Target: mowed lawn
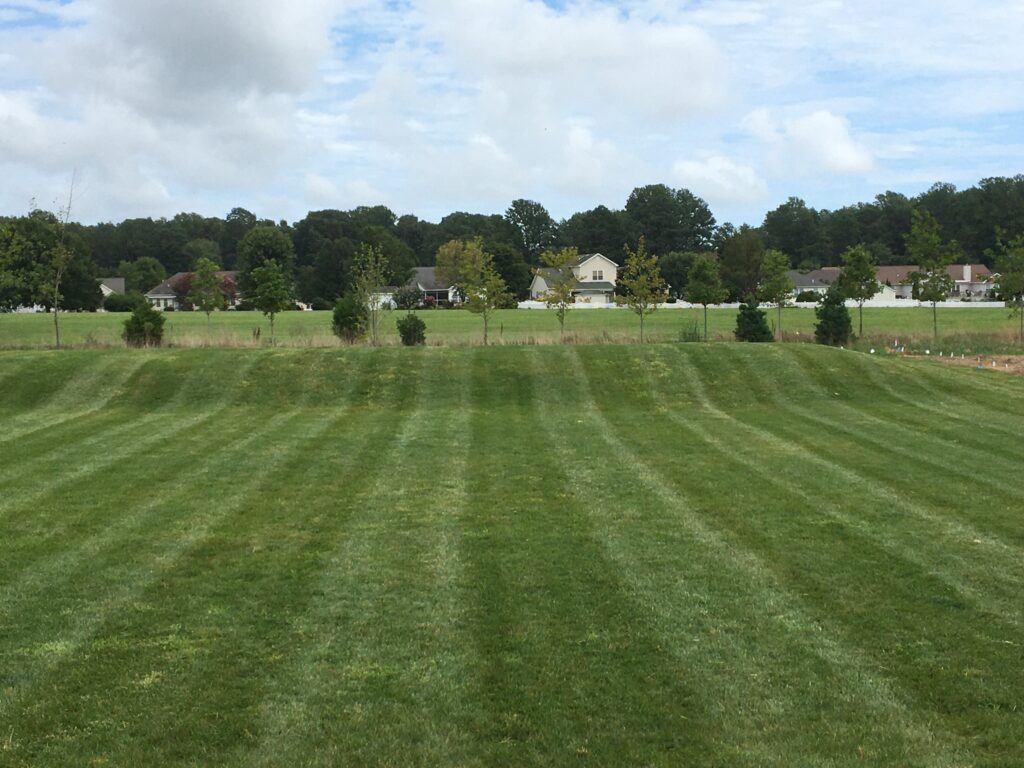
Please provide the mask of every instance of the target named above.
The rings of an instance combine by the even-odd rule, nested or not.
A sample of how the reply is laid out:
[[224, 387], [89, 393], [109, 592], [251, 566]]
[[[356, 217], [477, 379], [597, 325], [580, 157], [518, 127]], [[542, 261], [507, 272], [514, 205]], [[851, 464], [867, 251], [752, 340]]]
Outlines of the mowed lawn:
[[1021, 766], [1024, 754], [1024, 381], [1010, 376], [800, 345], [598, 345], [495, 348], [6, 352], [0, 362], [0, 766], [229, 766]]
[[[192, 311], [166, 314], [166, 342], [176, 346], [266, 346], [269, 342], [269, 325], [265, 317], [255, 312], [214, 313], [208, 326], [206, 316]], [[959, 350], [967, 336], [997, 336], [1005, 343], [1015, 343], [1018, 326], [1006, 308], [944, 308], [939, 311], [940, 334]], [[625, 309], [577, 310], [569, 313], [565, 330], [570, 340], [586, 343], [631, 342], [638, 338], [639, 324], [636, 315]], [[506, 310], [497, 312], [491, 327], [492, 342], [513, 344], [558, 342], [561, 336], [555, 312], [547, 310]], [[932, 339], [932, 314], [930, 308], [869, 308], [865, 310], [865, 336], [888, 341], [911, 338]], [[331, 333], [331, 312], [289, 312], [277, 317], [276, 334], [279, 345], [306, 347], [338, 346], [339, 342]], [[438, 310], [419, 313], [426, 323], [429, 345], [479, 345], [482, 341], [482, 319], [467, 312]], [[120, 345], [125, 314], [62, 314], [64, 341], [72, 345]], [[0, 348], [41, 347], [53, 345], [53, 317], [46, 314], [0, 315]], [[654, 341], [678, 341], [684, 331], [693, 331], [695, 325], [703, 332], [703, 313], [698, 309], [662, 309], [647, 319], [648, 338]], [[793, 340], [813, 338], [815, 319], [814, 309], [788, 308], [783, 312], [782, 329]], [[720, 339], [733, 340], [737, 312], [733, 309], [712, 309], [709, 313], [710, 335]], [[395, 321], [405, 313], [395, 312], [385, 317], [383, 326], [388, 344], [399, 344]], [[777, 323], [776, 312], [768, 309], [769, 323]]]

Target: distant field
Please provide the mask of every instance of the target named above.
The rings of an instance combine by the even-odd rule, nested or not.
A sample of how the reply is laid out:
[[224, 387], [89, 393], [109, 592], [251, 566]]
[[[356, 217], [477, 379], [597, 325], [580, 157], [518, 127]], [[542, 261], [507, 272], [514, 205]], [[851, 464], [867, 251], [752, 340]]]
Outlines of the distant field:
[[[268, 323], [259, 313], [215, 313], [209, 331], [205, 316], [197, 313], [168, 313], [167, 318], [167, 342], [179, 346], [224, 345], [233, 346], [254, 345], [253, 330], [261, 329], [261, 344], [268, 343]], [[961, 336], [988, 336], [987, 343], [1014, 343], [1016, 326], [1006, 309], [940, 309], [940, 333], [962, 345]], [[566, 332], [579, 343], [634, 341], [638, 333], [638, 321], [630, 311], [618, 310], [579, 310], [570, 313]], [[545, 310], [511, 310], [498, 313], [492, 329], [494, 341], [508, 343], [549, 343], [559, 340], [558, 322], [553, 312]], [[888, 309], [873, 308], [865, 311], [865, 335], [882, 337], [911, 336], [932, 338], [931, 313], [928, 308]], [[287, 313], [279, 317], [276, 330], [280, 344], [288, 346], [336, 346], [340, 344], [330, 331], [331, 314], [324, 313]], [[428, 343], [446, 345], [478, 344], [482, 337], [482, 320], [464, 311], [434, 311], [420, 313], [427, 324]], [[112, 314], [75, 314], [62, 317], [66, 343], [77, 345], [120, 345], [124, 316]], [[52, 317], [44, 314], [30, 315], [0, 315], [0, 347], [50, 346], [53, 340]], [[648, 321], [649, 338], [654, 341], [677, 341], [684, 328], [703, 321], [700, 311], [671, 309], [657, 312]], [[782, 328], [793, 340], [813, 336], [814, 310], [791, 308], [784, 311]], [[736, 310], [724, 309], [710, 311], [711, 335], [730, 340], [735, 326]], [[395, 322], [398, 312], [384, 321], [390, 344], [398, 344]], [[769, 321], [775, 322], [774, 312], [769, 312]]]
[[[0, 356], [0, 760], [3, 766], [519, 766], [888, 766], [1004, 768], [1024, 765], [1024, 379], [804, 345], [754, 347], [724, 344], [497, 348], [3, 352]], [[295, 315], [285, 324], [294, 335], [324, 318]], [[470, 325], [462, 316], [438, 313], [436, 322]]]

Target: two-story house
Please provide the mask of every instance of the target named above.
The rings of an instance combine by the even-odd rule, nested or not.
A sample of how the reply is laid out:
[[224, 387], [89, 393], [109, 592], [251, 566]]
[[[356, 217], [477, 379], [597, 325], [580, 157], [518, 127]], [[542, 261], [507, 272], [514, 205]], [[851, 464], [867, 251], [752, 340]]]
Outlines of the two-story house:
[[[595, 306], [609, 306], [613, 304], [619, 266], [608, 258], [599, 253], [582, 255], [572, 267], [573, 276], [577, 282], [573, 295], [577, 304]], [[560, 278], [558, 270], [547, 268], [537, 270], [530, 289], [531, 299], [538, 301], [543, 300], [549, 289], [549, 285]]]

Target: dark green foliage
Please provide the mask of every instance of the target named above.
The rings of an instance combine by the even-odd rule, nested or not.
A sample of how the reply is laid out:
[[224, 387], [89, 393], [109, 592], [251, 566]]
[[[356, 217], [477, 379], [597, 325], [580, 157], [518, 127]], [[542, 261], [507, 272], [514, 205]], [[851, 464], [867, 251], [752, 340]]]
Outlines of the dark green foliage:
[[797, 294], [796, 298], [796, 302], [801, 303], [817, 303], [820, 297], [818, 292], [810, 290], [804, 290]]
[[852, 321], [849, 311], [845, 304], [845, 294], [839, 285], [833, 285], [821, 299], [819, 305], [815, 310], [817, 321], [815, 328], [815, 338], [818, 343], [833, 346], [844, 346], [848, 344], [853, 334]]
[[404, 346], [417, 346], [426, 344], [426, 325], [424, 321], [415, 314], [410, 313], [397, 320], [397, 327], [401, 341]]
[[141, 293], [135, 292], [131, 292], [124, 294], [113, 294], [105, 299], [103, 307], [107, 312], [116, 313], [124, 313], [131, 312], [135, 307], [141, 303], [147, 303], [144, 297]]
[[760, 343], [773, 341], [774, 337], [767, 323], [766, 313], [758, 307], [758, 303], [755, 298], [751, 297], [739, 307], [735, 336], [738, 341]]
[[416, 309], [422, 301], [422, 295], [416, 286], [403, 286], [396, 291], [393, 297], [396, 308], [402, 310], [409, 310]]
[[664, 280], [669, 287], [670, 298], [682, 298], [685, 294], [691, 268], [700, 254], [693, 252], [687, 252], [673, 251], [660, 256], [658, 263], [659, 269]]
[[366, 307], [355, 293], [350, 291], [340, 298], [335, 305], [333, 310], [332, 329], [334, 333], [338, 338], [351, 343], [363, 338], [366, 332], [368, 320], [368, 313]]
[[708, 249], [712, 245], [716, 222], [706, 202], [686, 189], [673, 189], [661, 183], [634, 189], [627, 202], [625, 210], [654, 253], [665, 254], [675, 251], [699, 252]]
[[163, 313], [155, 309], [147, 302], [141, 302], [135, 306], [131, 314], [125, 321], [122, 337], [129, 346], [138, 347], [156, 347], [162, 344], [165, 318]]
[[295, 266], [295, 252], [290, 238], [275, 225], [261, 225], [250, 230], [239, 243], [236, 264], [239, 275], [239, 288], [246, 294], [250, 293], [256, 288], [255, 271], [268, 263], [276, 264], [285, 280], [291, 282]]
[[732, 300], [739, 300], [743, 297], [756, 294], [761, 281], [761, 272], [765, 249], [760, 232], [745, 225], [721, 244], [719, 261], [721, 278]]

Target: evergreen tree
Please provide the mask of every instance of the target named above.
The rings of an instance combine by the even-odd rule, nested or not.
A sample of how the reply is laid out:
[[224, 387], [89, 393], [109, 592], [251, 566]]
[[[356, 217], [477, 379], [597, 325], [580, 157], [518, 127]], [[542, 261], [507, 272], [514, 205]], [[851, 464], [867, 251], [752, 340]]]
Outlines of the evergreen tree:
[[843, 346], [847, 344], [852, 336], [852, 322], [849, 311], [845, 304], [846, 296], [840, 284], [834, 284], [828, 290], [821, 300], [816, 310], [817, 323], [815, 329], [815, 336], [818, 343], [833, 346]]
[[737, 341], [759, 343], [773, 341], [773, 335], [768, 325], [765, 312], [758, 307], [757, 299], [751, 295], [740, 307], [735, 334]]

